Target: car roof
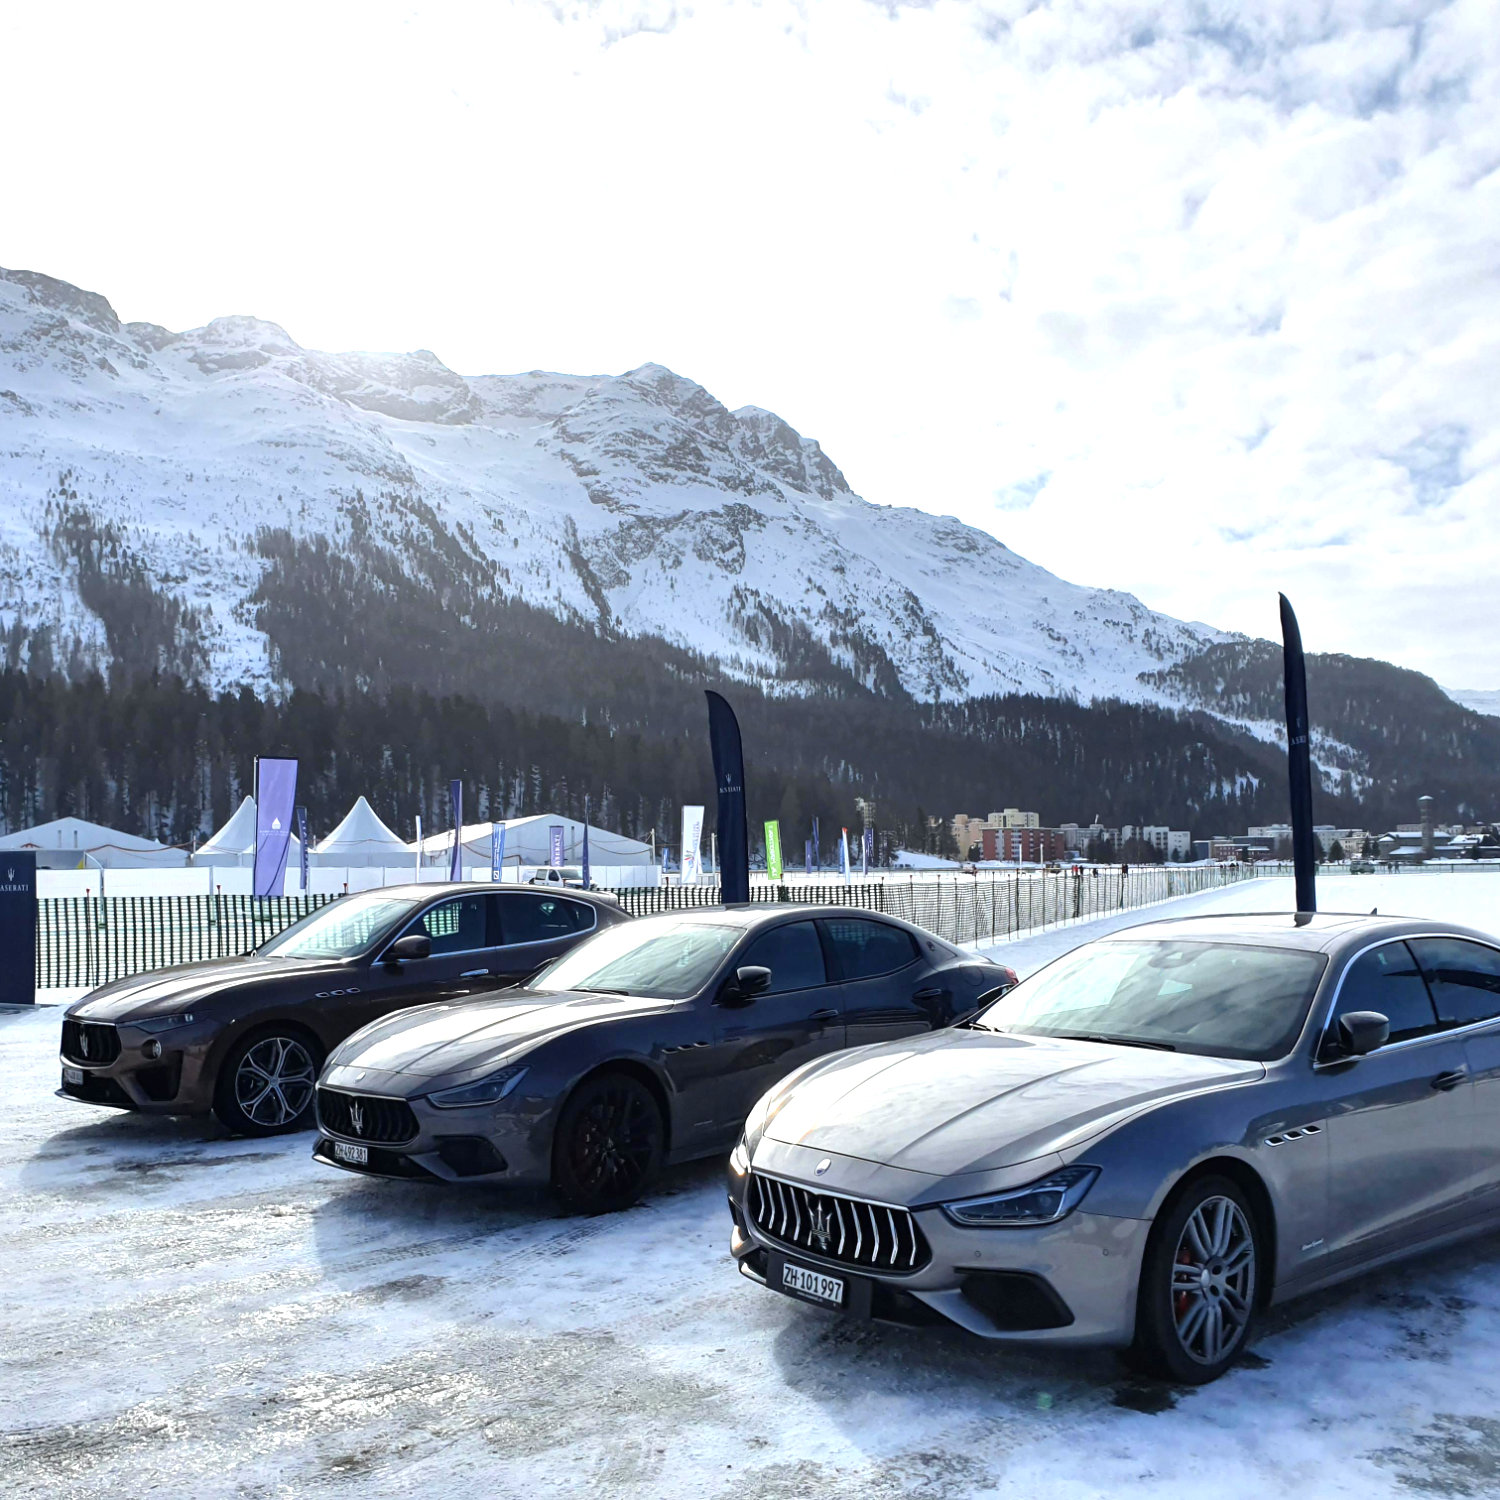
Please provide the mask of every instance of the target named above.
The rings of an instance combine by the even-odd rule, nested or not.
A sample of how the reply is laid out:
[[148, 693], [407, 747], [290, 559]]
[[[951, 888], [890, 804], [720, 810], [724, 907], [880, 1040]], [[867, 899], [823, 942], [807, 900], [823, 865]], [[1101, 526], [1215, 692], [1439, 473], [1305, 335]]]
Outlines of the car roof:
[[753, 902], [749, 903], [718, 904], [655, 912], [637, 920], [646, 921], [661, 918], [701, 922], [723, 926], [730, 925], [748, 928], [776, 919], [791, 918], [869, 918], [886, 921], [904, 927], [909, 925], [898, 917], [863, 908], [818, 903]]
[[[409, 882], [404, 884], [370, 888], [364, 891], [349, 894], [385, 895], [414, 901], [470, 893], [514, 893], [537, 895], [538, 891], [528, 883], [480, 881], [462, 882]], [[592, 892], [578, 888], [568, 888], [565, 893], [569, 899], [577, 899], [599, 906], [616, 907], [615, 897], [602, 892]]]
[[1455, 935], [1494, 944], [1496, 937], [1461, 925], [1422, 918], [1364, 913], [1327, 913], [1305, 914], [1260, 912], [1213, 914], [1162, 919], [1121, 930], [1098, 940], [1104, 942], [1134, 939], [1215, 941], [1339, 954], [1397, 938], [1442, 934]]

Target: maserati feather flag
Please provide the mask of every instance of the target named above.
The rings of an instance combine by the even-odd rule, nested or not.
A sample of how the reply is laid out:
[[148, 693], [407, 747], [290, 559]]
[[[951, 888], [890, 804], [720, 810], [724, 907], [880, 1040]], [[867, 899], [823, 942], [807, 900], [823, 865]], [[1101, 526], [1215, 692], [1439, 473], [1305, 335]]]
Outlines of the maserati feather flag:
[[711, 749], [717, 790], [718, 842], [718, 861], [720, 869], [721, 901], [725, 904], [746, 903], [749, 899], [748, 837], [742, 741], [737, 719], [724, 697], [712, 691], [706, 691], [709, 712]]
[[1298, 913], [1316, 912], [1315, 868], [1309, 726], [1304, 654], [1296, 616], [1285, 595], [1279, 595], [1284, 649], [1284, 682], [1289, 771], [1289, 781], [1296, 905]]
[[253, 894], [257, 897], [279, 896], [284, 893], [285, 869], [295, 810], [295, 800], [298, 762], [294, 759], [256, 758], [256, 837], [253, 866]]
[[840, 867], [843, 878], [847, 883], [851, 876], [848, 831], [847, 827], [842, 827], [840, 845]]
[[456, 882], [462, 880], [463, 829], [462, 806], [462, 781], [457, 779], [450, 781], [450, 810], [454, 829], [452, 851], [450, 857], [449, 879]]
[[550, 866], [554, 868], [560, 868], [564, 861], [564, 845], [565, 829], [563, 825], [549, 825], [549, 858]]
[[492, 827], [491, 854], [491, 877], [493, 882], [499, 882], [502, 878], [505, 841], [506, 837], [506, 824], [502, 822], [493, 822]]
[[582, 885], [586, 889], [592, 889], [588, 823], [589, 813], [589, 806], [586, 798], [585, 805], [585, 816], [582, 835], [581, 872]]

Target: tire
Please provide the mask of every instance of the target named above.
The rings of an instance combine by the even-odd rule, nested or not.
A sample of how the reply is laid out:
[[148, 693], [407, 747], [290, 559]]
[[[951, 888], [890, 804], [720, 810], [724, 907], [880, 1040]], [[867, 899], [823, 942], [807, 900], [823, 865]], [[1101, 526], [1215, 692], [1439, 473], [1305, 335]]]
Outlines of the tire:
[[1244, 1350], [1254, 1321], [1263, 1262], [1263, 1233], [1247, 1197], [1233, 1181], [1223, 1176], [1206, 1176], [1190, 1183], [1170, 1204], [1154, 1226], [1143, 1265], [1137, 1303], [1136, 1337], [1129, 1361], [1148, 1374], [1180, 1384], [1206, 1384], [1226, 1372]]
[[626, 1072], [608, 1072], [587, 1080], [572, 1093], [561, 1111], [554, 1135], [552, 1181], [554, 1192], [568, 1208], [581, 1213], [596, 1214], [622, 1210], [637, 1201], [658, 1176], [664, 1160], [666, 1129], [660, 1106], [648, 1086]]
[[314, 1123], [314, 1087], [323, 1062], [322, 1050], [309, 1034], [291, 1026], [269, 1026], [243, 1038], [231, 1048], [219, 1069], [212, 1112], [224, 1128], [237, 1135], [264, 1137], [311, 1128]]

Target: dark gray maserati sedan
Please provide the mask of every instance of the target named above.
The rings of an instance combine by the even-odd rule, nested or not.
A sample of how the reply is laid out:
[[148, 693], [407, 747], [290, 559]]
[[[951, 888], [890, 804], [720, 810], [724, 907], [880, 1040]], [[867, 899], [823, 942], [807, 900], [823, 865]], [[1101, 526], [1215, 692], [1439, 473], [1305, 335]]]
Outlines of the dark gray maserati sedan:
[[67, 1009], [61, 1035], [62, 1096], [95, 1105], [169, 1115], [215, 1114], [225, 1127], [240, 1134], [267, 1135], [311, 1126], [314, 1084], [328, 1050], [352, 1031], [389, 1012], [439, 999], [480, 994], [516, 982], [599, 930], [628, 920], [612, 896], [497, 888], [488, 883], [395, 886], [338, 899], [321, 907], [247, 955], [138, 974], [97, 989]]
[[971, 1012], [1016, 982], [1012, 970], [971, 956], [909, 923], [855, 908], [771, 905], [711, 908], [641, 918], [598, 934], [512, 992], [431, 1005], [365, 1027], [332, 1053], [318, 1087], [319, 1160], [351, 1170], [394, 1177], [551, 1186], [566, 1203], [585, 1212], [626, 1207], [644, 1191], [663, 1163], [728, 1151], [755, 1099], [792, 1068], [850, 1047], [929, 1032]]
[[986, 1338], [1127, 1345], [1151, 1372], [1193, 1384], [1217, 1377], [1241, 1353], [1258, 1309], [1394, 1259], [1500, 1225], [1500, 943], [1474, 930], [1371, 915], [1215, 917], [1147, 924], [1073, 950], [961, 1027], [807, 1064], [759, 1100], [730, 1161], [731, 1248], [746, 1278], [824, 1308], [905, 1324], [949, 1321]]

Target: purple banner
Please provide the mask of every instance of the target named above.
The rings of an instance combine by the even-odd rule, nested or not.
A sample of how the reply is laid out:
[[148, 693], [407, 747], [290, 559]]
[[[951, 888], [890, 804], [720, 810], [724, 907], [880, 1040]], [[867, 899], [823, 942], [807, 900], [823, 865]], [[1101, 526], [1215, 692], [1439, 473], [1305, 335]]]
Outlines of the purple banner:
[[462, 880], [463, 828], [462, 805], [462, 784], [460, 780], [451, 780], [450, 785], [450, 809], [453, 826], [453, 846], [450, 859], [449, 879], [456, 882]]
[[300, 865], [300, 888], [303, 893], [307, 893], [309, 882], [309, 845], [307, 827], [307, 812], [305, 806], [299, 806], [296, 810], [297, 834], [299, 841]]
[[286, 861], [295, 813], [295, 799], [298, 762], [293, 759], [258, 758], [256, 764], [256, 836], [252, 888], [255, 897], [281, 896], [284, 892]]
[[555, 868], [562, 866], [564, 859], [564, 827], [560, 825], [549, 825], [550, 839], [550, 865]]

